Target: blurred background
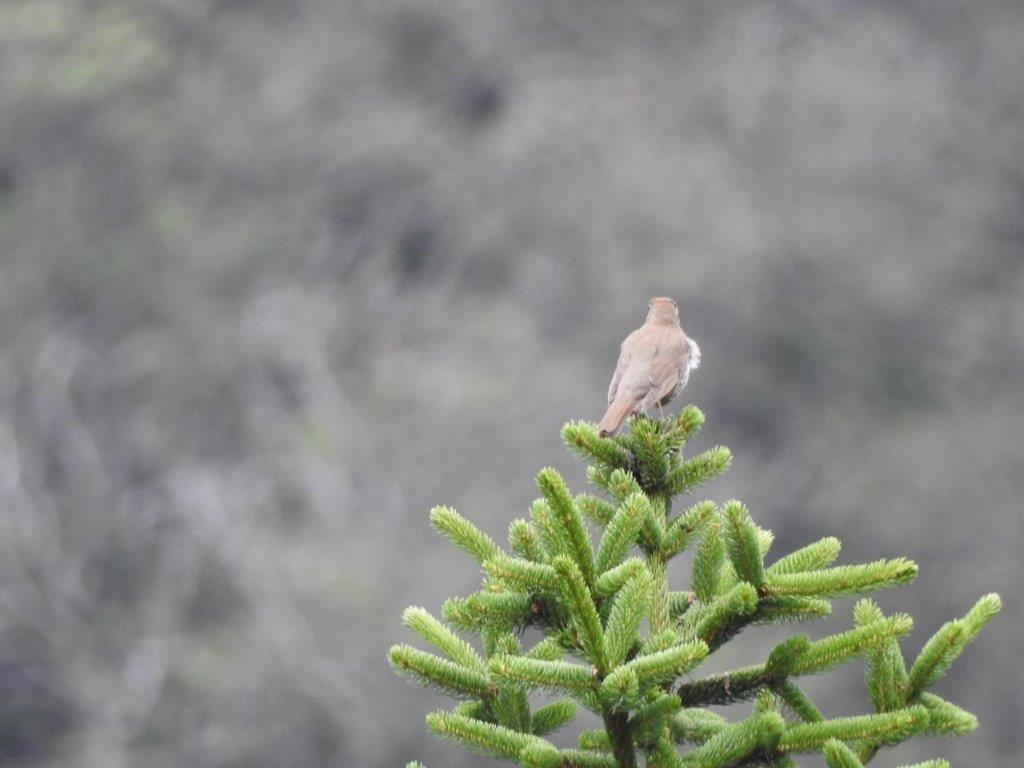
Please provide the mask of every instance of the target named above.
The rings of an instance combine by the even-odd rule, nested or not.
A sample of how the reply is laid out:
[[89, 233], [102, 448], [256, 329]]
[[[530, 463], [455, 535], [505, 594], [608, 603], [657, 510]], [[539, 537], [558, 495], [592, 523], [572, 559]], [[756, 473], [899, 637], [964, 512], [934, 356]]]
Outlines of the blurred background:
[[[678, 403], [695, 402], [708, 416], [694, 452], [722, 442], [735, 452], [733, 469], [701, 493], [744, 499], [760, 524], [777, 532], [776, 553], [834, 533], [845, 542], [841, 563], [905, 554], [922, 565], [917, 583], [881, 596], [883, 607], [915, 616], [907, 653], [987, 591], [1001, 591], [1007, 608], [936, 689], [982, 717], [979, 731], [960, 740], [915, 741], [875, 760], [882, 767], [944, 755], [959, 765], [1018, 766], [1024, 756], [1022, 502], [1024, 474], [1024, 7], [1018, 1], [541, 2], [534, 0], [0, 0], [0, 764], [25, 767], [385, 768], [418, 756], [433, 768], [491, 764], [427, 734], [422, 715], [448, 701], [393, 676], [384, 657], [389, 643], [408, 640], [399, 612], [477, 588], [477, 568], [428, 529], [428, 508], [449, 503], [503, 542], [509, 520], [527, 513], [539, 467], [558, 466], [576, 492], [586, 490], [583, 469], [564, 452], [557, 432], [566, 419], [599, 418], [621, 339], [642, 322], [651, 295], [672, 295], [705, 360]], [[820, 678], [808, 690], [830, 715], [867, 711], [859, 667]], [[741, 635], [716, 664], [755, 662], [788, 631], [833, 632], [850, 627], [849, 600], [824, 625]]]

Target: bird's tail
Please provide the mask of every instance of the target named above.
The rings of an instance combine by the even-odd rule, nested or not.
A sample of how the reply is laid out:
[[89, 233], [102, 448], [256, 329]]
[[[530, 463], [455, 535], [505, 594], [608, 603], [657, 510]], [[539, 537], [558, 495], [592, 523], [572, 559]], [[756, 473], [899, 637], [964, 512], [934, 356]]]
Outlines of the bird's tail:
[[604, 437], [616, 434], [630, 413], [634, 410], [635, 404], [631, 403], [627, 400], [617, 400], [610, 404], [605, 414], [598, 425], [599, 431], [599, 436]]

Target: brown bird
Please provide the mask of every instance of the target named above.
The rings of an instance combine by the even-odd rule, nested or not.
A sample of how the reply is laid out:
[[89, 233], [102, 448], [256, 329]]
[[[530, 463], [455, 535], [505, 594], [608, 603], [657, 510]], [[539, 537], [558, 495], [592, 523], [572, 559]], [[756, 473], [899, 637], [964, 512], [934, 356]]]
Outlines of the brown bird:
[[700, 349], [694, 340], [687, 337], [680, 325], [676, 302], [669, 298], [659, 297], [651, 300], [645, 324], [634, 331], [622, 342], [619, 359], [608, 391], [608, 409], [598, 425], [602, 437], [616, 434], [631, 413], [646, 412], [656, 407], [660, 410], [686, 385], [691, 370], [696, 369], [700, 362]]

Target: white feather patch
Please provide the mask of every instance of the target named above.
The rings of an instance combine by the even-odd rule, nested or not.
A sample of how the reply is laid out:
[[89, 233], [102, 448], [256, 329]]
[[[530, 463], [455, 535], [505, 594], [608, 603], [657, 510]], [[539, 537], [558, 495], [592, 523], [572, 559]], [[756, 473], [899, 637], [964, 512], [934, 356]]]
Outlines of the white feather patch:
[[701, 352], [699, 347], [695, 341], [691, 338], [687, 338], [689, 349], [688, 369], [693, 370], [699, 367], [701, 360]]

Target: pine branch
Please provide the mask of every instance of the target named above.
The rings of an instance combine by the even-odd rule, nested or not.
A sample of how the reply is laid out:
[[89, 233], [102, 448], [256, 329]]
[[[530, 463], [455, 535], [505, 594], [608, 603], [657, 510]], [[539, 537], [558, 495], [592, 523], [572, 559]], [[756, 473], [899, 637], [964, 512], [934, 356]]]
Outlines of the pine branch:
[[823, 722], [825, 718], [820, 711], [796, 684], [789, 680], [776, 684], [773, 689], [784, 703], [805, 723]]
[[552, 593], [558, 590], [558, 575], [552, 566], [521, 559], [512, 558], [502, 553], [484, 562], [484, 569], [488, 575], [498, 582], [530, 591]]
[[582, 517], [560, 475], [552, 468], [546, 468], [537, 475], [537, 484], [549, 505], [552, 519], [560, 537], [565, 539], [565, 547], [564, 552], [572, 557], [588, 585], [593, 584], [595, 576], [594, 559], [590, 541]]
[[635, 458], [633, 469], [641, 484], [648, 492], [658, 494], [664, 493], [671, 463], [670, 456], [660, 432], [660, 424], [646, 419], [635, 419], [631, 423], [629, 433], [620, 437], [623, 444]]
[[389, 661], [395, 669], [428, 687], [439, 687], [455, 697], [483, 697], [494, 693], [493, 686], [485, 673], [476, 669], [471, 669], [426, 652], [404, 645], [396, 645], [391, 648], [388, 655]]
[[781, 558], [770, 566], [766, 571], [771, 575], [782, 575], [822, 569], [832, 563], [839, 554], [841, 547], [839, 540], [833, 537], [826, 537], [791, 553]]
[[823, 745], [822, 750], [829, 768], [864, 768], [862, 763], [854, 752], [842, 742], [836, 739], [831, 739]]
[[742, 581], [725, 594], [716, 598], [709, 604], [691, 610], [685, 614], [681, 626], [681, 632], [685, 635], [703, 640], [713, 649], [720, 645], [746, 625], [754, 614], [758, 603], [757, 590], [751, 585]]
[[778, 713], [763, 713], [754, 716], [736, 725], [728, 726], [712, 737], [702, 746], [684, 756], [684, 765], [694, 768], [727, 768], [738, 765], [745, 759], [755, 754], [773, 749], [783, 735], [786, 723]]
[[630, 466], [629, 453], [613, 440], [601, 438], [595, 425], [588, 422], [570, 422], [562, 428], [561, 434], [563, 442], [572, 453], [584, 461], [592, 460], [610, 469], [624, 469]]
[[561, 659], [564, 654], [563, 650], [556, 637], [549, 636], [537, 643], [526, 655], [527, 657], [540, 660], [552, 661]]
[[970, 732], [976, 729], [978, 725], [977, 718], [969, 712], [936, 695], [929, 693], [921, 693], [918, 700], [928, 711], [929, 719], [926, 731], [930, 734], [959, 736]]
[[564, 661], [550, 661], [522, 656], [504, 655], [493, 656], [488, 664], [491, 673], [503, 679], [546, 688], [578, 695], [595, 689], [597, 680], [595, 671], [591, 668]]
[[651, 578], [645, 569], [628, 580], [616, 596], [609, 615], [604, 635], [604, 640], [607, 653], [607, 662], [612, 669], [619, 665], [636, 642], [639, 628], [648, 610], [651, 598]]
[[990, 594], [980, 599], [964, 618], [947, 623], [927, 642], [915, 661], [909, 673], [907, 688], [907, 699], [912, 700], [937, 680], [990, 620], [1001, 610], [1001, 601], [998, 595]]
[[612, 747], [609, 735], [605, 730], [588, 730], [582, 732], [578, 738], [578, 744], [580, 748], [585, 750], [606, 751], [610, 751]]
[[651, 635], [657, 635], [670, 629], [670, 617], [668, 591], [667, 563], [657, 551], [650, 553], [647, 560], [647, 568], [651, 578], [651, 585], [648, 620]]
[[601, 574], [595, 582], [595, 593], [602, 597], [608, 597], [618, 591], [625, 583], [629, 579], [647, 571], [647, 567], [645, 561], [638, 558], [629, 558], [619, 565]]
[[534, 525], [522, 519], [517, 519], [512, 522], [509, 531], [509, 545], [513, 552], [520, 557], [535, 562], [542, 562], [546, 560], [542, 547], [539, 533]]
[[606, 526], [601, 541], [596, 562], [596, 570], [599, 575], [620, 564], [629, 547], [634, 544], [646, 518], [651, 514], [650, 500], [643, 494], [631, 494], [620, 506], [618, 510]]
[[637, 480], [630, 472], [621, 469], [611, 472], [607, 477], [605, 488], [617, 504], [621, 504], [626, 498], [636, 493], [643, 493], [643, 490]]
[[875, 743], [896, 743], [924, 730], [928, 723], [928, 711], [920, 705], [889, 713], [840, 718], [822, 722], [792, 725], [787, 728], [778, 741], [777, 748], [780, 752], [787, 753], [816, 751], [832, 738], [842, 741], [869, 740]]
[[750, 623], [759, 624], [767, 624], [785, 622], [805, 622], [823, 618], [831, 615], [831, 606], [826, 600], [818, 598], [768, 595], [760, 598], [756, 612]]
[[731, 500], [726, 503], [723, 509], [723, 529], [727, 553], [738, 578], [756, 587], [761, 587], [765, 579], [765, 575], [758, 531], [745, 507], [739, 501]]
[[670, 559], [684, 550], [689, 544], [695, 534], [708, 519], [715, 514], [716, 507], [712, 501], [703, 501], [691, 507], [673, 520], [667, 527], [662, 548], [662, 553], [665, 559]]
[[[877, 712], [895, 711], [906, 704], [907, 673], [898, 642], [893, 638], [869, 650], [866, 656], [868, 662], [865, 672], [867, 689]], [[872, 600], [864, 598], [854, 606], [854, 622], [859, 626], [864, 626], [884, 619], [884, 614]]]
[[667, 596], [669, 608], [670, 621], [674, 622], [678, 622], [698, 601], [696, 594], [690, 591], [669, 591]]
[[790, 670], [790, 674], [803, 675], [825, 671], [861, 654], [868, 648], [880, 646], [892, 638], [904, 635], [912, 628], [913, 623], [909, 616], [899, 615], [893, 617], [870, 623], [846, 632], [828, 637], [811, 644], [807, 650], [798, 658], [794, 667]]
[[547, 747], [548, 743], [536, 736], [520, 733], [506, 727], [471, 719], [451, 712], [437, 711], [427, 716], [427, 726], [438, 735], [457, 741], [470, 748], [511, 759], [517, 759], [524, 749], [534, 746]]
[[655, 741], [653, 747], [649, 752], [647, 762], [647, 768], [684, 768], [684, 762], [676, 753], [672, 741], [668, 734], [662, 732]]
[[444, 653], [454, 662], [468, 668], [483, 671], [485, 667], [484, 661], [473, 647], [457, 636], [423, 608], [417, 607], [409, 607], [403, 613], [402, 619], [404, 624]]
[[674, 739], [677, 743], [691, 743], [702, 744], [729, 726], [723, 717], [706, 709], [692, 708], [684, 708], [668, 719], [668, 725]]
[[676, 418], [671, 432], [673, 444], [679, 448], [691, 437], [698, 431], [705, 422], [705, 416], [701, 410], [692, 404], [682, 408]]
[[665, 493], [671, 497], [694, 489], [699, 485], [726, 471], [731, 463], [732, 455], [728, 448], [717, 446], [681, 463], [668, 474], [665, 483]]
[[531, 716], [531, 730], [535, 735], [544, 736], [564, 726], [575, 718], [577, 710], [576, 703], [568, 699], [560, 699], [537, 709]]
[[529, 595], [513, 592], [499, 592], [495, 593], [481, 592], [465, 598], [451, 598], [445, 601], [442, 607], [442, 614], [445, 620], [459, 628], [467, 630], [479, 630], [486, 626], [513, 627], [525, 625], [532, 615], [534, 603]]
[[466, 519], [450, 508], [441, 506], [431, 509], [430, 518], [433, 527], [452, 541], [455, 545], [473, 556], [481, 563], [496, 555], [499, 551], [494, 541]]
[[580, 494], [575, 497], [575, 503], [584, 516], [602, 528], [607, 525], [614, 516], [619, 508], [602, 499], [600, 499], [590, 494]]
[[863, 592], [894, 587], [908, 582], [917, 576], [917, 564], [903, 558], [892, 560], [880, 560], [869, 564], [845, 566], [787, 574], [770, 574], [764, 589], [767, 594], [783, 596], [790, 595], [828, 597], [857, 594]]
[[639, 702], [640, 684], [636, 671], [632, 668], [627, 666], [620, 666], [611, 672], [601, 683], [599, 694], [601, 700], [607, 710], [627, 710], [635, 706]]
[[569, 610], [572, 623], [578, 633], [581, 647], [585, 652], [589, 661], [603, 674], [607, 671], [608, 665], [603, 633], [598, 613], [583, 576], [575, 561], [560, 555], [553, 560], [554, 569], [557, 573], [562, 596]]
[[676, 692], [684, 707], [702, 706], [733, 703], [752, 699], [761, 689], [772, 682], [774, 678], [766, 669], [763, 663], [737, 669], [680, 685]]
[[719, 593], [721, 569], [725, 559], [725, 547], [721, 531], [721, 524], [718, 520], [705, 527], [700, 543], [695, 551], [692, 569], [693, 573], [692, 579], [695, 596], [703, 603], [710, 603]]
[[684, 643], [650, 654], [638, 656], [616, 670], [633, 670], [642, 687], [653, 683], [661, 684], [691, 669], [705, 657], [709, 651], [707, 644], [700, 640]]
[[678, 711], [682, 707], [678, 697], [663, 692], [652, 701], [640, 707], [629, 721], [629, 729], [637, 738], [646, 731], [655, 730], [661, 731], [666, 718]]

